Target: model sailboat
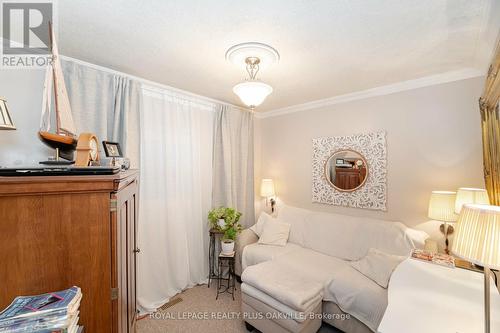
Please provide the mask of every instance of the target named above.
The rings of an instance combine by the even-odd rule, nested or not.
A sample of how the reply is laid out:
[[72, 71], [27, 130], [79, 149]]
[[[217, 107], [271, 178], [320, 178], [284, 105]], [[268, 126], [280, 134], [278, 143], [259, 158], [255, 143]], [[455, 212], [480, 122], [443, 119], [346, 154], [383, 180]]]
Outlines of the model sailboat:
[[[59, 156], [70, 161], [73, 161], [73, 153], [77, 146], [76, 129], [74, 124], [69, 100], [59, 57], [57, 45], [51, 24], [49, 22], [49, 30], [51, 45], [52, 60], [47, 67], [43, 93], [43, 102], [40, 129], [38, 133], [40, 140], [50, 147], [56, 150], [56, 161], [59, 161]], [[52, 94], [54, 94], [55, 116], [55, 131], [51, 132], [51, 127], [53, 120], [51, 119], [52, 99]]]

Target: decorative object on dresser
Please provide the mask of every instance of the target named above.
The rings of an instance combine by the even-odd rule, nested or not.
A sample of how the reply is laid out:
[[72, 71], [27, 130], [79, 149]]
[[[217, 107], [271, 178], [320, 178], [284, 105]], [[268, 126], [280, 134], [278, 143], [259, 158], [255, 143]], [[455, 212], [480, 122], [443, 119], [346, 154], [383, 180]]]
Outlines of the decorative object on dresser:
[[124, 157], [119, 143], [118, 142], [102, 141], [102, 142], [106, 157], [111, 159], [109, 165], [113, 166], [117, 166], [124, 170], [128, 170], [130, 167], [130, 159]]
[[84, 294], [80, 309], [80, 321], [89, 332], [118, 333], [135, 333], [136, 307], [136, 256], [139, 251], [136, 244], [138, 193], [138, 173], [135, 169], [113, 175], [93, 176], [82, 176], [0, 177], [0, 252], [9, 254], [4, 256], [0, 268], [0, 279], [2, 283], [0, 290], [0, 308], [7, 306], [16, 295], [40, 294], [49, 290], [61, 290], [77, 284]]
[[[49, 31], [52, 59], [47, 66], [43, 91], [42, 110], [40, 128], [38, 135], [41, 141], [50, 147], [56, 150], [56, 154], [55, 159], [51, 159], [40, 163], [49, 165], [60, 164], [71, 164], [73, 157], [73, 153], [77, 145], [76, 133], [77, 133], [73, 120], [72, 113], [61, 65], [56, 41], [53, 29], [49, 21]], [[51, 132], [51, 119], [52, 97], [53, 93], [55, 100], [55, 123], [56, 125], [55, 132]], [[61, 157], [71, 162], [60, 161], [58, 157]]]
[[0, 97], [0, 130], [15, 130], [16, 128], [13, 122], [8, 109], [6, 100], [4, 98]]
[[275, 196], [275, 190], [274, 183], [272, 179], [262, 179], [261, 184], [260, 193], [261, 197], [265, 197], [266, 199], [266, 206], [267, 206], [269, 202], [271, 206], [271, 212], [274, 213], [276, 201], [274, 198]]
[[386, 139], [384, 131], [372, 133], [348, 136], [326, 137], [313, 139], [312, 176], [312, 201], [326, 204], [386, 211], [387, 172], [386, 149]]
[[467, 204], [462, 207], [457, 224], [457, 230], [452, 248], [452, 252], [458, 256], [467, 260], [473, 263], [484, 267], [484, 304], [485, 326], [485, 332], [490, 333], [490, 298], [491, 268], [496, 269], [500, 269], [500, 206], [495, 206], [471, 204]]
[[458, 217], [455, 213], [455, 204], [456, 192], [450, 191], [432, 191], [431, 196], [429, 201], [428, 212], [428, 216], [430, 219], [440, 221], [445, 223], [440, 225], [440, 230], [445, 236], [445, 253], [449, 255], [449, 243], [448, 236], [452, 234], [454, 230], [453, 226], [449, 225], [449, 222], [455, 222]]
[[98, 163], [99, 161], [98, 144], [98, 140], [95, 134], [91, 133], [81, 133], [78, 140], [76, 151], [77, 151], [76, 156], [75, 166], [82, 167], [90, 166], [93, 163]]

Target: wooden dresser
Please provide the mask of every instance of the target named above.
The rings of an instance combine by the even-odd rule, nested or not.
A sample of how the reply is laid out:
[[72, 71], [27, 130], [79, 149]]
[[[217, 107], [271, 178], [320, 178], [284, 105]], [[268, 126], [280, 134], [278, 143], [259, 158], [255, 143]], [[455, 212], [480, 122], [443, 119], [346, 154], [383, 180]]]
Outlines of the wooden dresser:
[[116, 175], [102, 176], [0, 177], [0, 309], [5, 308], [15, 296], [37, 294], [60, 290], [76, 285], [82, 288], [83, 297], [80, 309], [80, 325], [85, 326], [86, 332], [97, 333], [128, 333], [135, 332], [136, 308], [136, 256], [139, 251], [136, 244], [138, 193], [138, 171], [130, 170]]

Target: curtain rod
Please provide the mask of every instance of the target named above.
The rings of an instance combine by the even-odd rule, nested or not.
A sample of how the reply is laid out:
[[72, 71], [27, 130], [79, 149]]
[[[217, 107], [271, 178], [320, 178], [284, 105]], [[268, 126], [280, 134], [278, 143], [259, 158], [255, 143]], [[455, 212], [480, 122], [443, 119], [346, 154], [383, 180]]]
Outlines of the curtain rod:
[[59, 55], [62, 59], [74, 62], [94, 69], [113, 74], [124, 76], [137, 81], [144, 84], [171, 92], [175, 93], [189, 97], [197, 98], [206, 102], [225, 105], [244, 111], [251, 112], [254, 111], [233, 104], [214, 99], [201, 95], [196, 94], [191, 92], [173, 87], [149, 80], [129, 74], [91, 63], [78, 59], [63, 55]]

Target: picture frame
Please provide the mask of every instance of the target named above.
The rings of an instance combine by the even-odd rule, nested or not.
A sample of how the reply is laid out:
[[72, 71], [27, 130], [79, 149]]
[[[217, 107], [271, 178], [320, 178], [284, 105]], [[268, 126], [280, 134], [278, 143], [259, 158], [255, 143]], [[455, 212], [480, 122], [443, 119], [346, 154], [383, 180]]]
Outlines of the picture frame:
[[344, 163], [344, 159], [337, 158], [335, 163], [337, 164], [335, 165], [343, 165]]
[[118, 142], [104, 141], [102, 141], [103, 146], [106, 157], [111, 158], [119, 158], [123, 157], [120, 145]]
[[9, 113], [6, 101], [4, 98], [0, 97], [0, 129], [3, 130], [15, 130], [16, 128], [13, 123], [12, 119]]

